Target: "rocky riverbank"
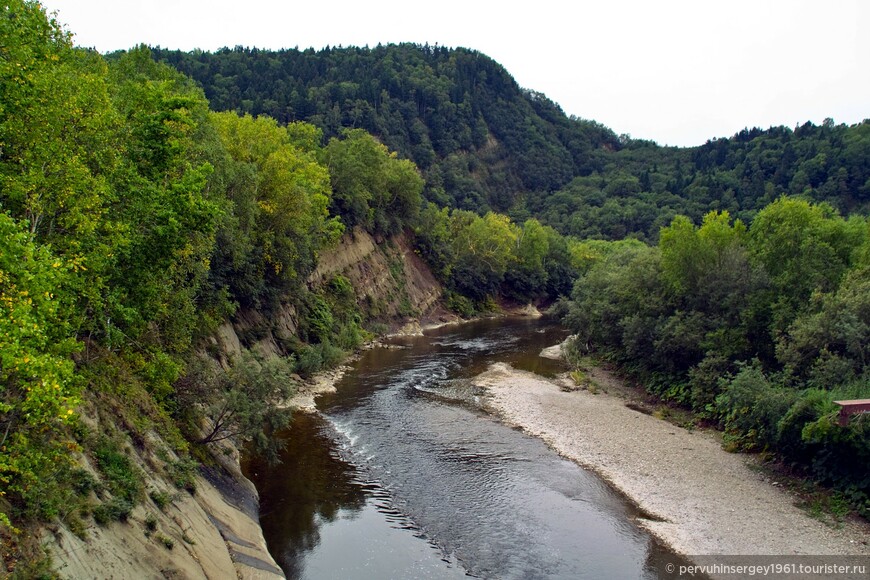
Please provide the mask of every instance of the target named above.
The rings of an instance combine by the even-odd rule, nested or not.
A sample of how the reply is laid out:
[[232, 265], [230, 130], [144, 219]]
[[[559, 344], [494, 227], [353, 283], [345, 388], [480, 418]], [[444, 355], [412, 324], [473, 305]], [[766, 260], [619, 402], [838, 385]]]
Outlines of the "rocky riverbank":
[[639, 523], [675, 551], [687, 555], [751, 554], [778, 555], [870, 555], [870, 531], [863, 522], [847, 522], [834, 529], [795, 506], [795, 499], [753, 466], [753, 457], [724, 452], [718, 433], [701, 430], [690, 431], [627, 407], [619, 393], [626, 390], [617, 378], [598, 368], [593, 379], [607, 391], [596, 394], [585, 390], [563, 390], [563, 385], [500, 363], [475, 378], [475, 384], [486, 392], [485, 406], [504, 420], [547, 442], [556, 452], [596, 472], [639, 506], [646, 515]]

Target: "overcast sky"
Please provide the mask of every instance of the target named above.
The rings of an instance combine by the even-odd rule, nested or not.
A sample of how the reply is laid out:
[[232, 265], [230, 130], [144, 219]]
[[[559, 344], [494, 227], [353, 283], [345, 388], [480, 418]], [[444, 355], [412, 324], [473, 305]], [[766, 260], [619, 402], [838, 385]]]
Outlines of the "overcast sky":
[[74, 32], [76, 44], [105, 52], [142, 43], [168, 48], [212, 50], [239, 45], [273, 49], [408, 42], [467, 47], [481, 51], [504, 65], [521, 86], [543, 93], [561, 105], [566, 113], [600, 122], [617, 132], [670, 145], [695, 146], [711, 138], [730, 136], [745, 127], [820, 123], [827, 117], [848, 125], [870, 117], [870, 35], [864, 30], [870, 21], [870, 0], [630, 0], [499, 2], [465, 0], [411, 1], [291, 0], [45, 0], [43, 4]]

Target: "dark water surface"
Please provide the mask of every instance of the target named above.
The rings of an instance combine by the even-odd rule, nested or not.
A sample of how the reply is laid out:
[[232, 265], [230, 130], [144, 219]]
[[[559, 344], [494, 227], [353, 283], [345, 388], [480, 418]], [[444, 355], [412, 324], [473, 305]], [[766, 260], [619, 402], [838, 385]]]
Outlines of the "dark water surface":
[[322, 416], [298, 413], [286, 436], [290, 439], [279, 466], [271, 467], [252, 459], [245, 468], [261, 494], [261, 522], [270, 551], [289, 578], [322, 579], [353, 578], [586, 578], [667, 578], [666, 565], [680, 562], [635, 525], [636, 510], [597, 477], [558, 456], [540, 441], [501, 424], [478, 409], [478, 396], [468, 380], [494, 362], [504, 362], [548, 376], [560, 370], [558, 363], [537, 356], [541, 349], [559, 342], [565, 333], [548, 320], [494, 319], [441, 329], [424, 337], [401, 339], [406, 348], [369, 350], [339, 384], [337, 393], [317, 400]]

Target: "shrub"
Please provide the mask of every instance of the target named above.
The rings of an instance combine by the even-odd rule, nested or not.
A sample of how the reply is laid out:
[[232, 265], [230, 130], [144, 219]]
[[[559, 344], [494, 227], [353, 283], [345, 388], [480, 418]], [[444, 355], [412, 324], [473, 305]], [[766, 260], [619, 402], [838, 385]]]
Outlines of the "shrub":
[[91, 491], [95, 491], [99, 490], [99, 484], [90, 472], [81, 468], [71, 470], [69, 478], [72, 490], [80, 497], [85, 497], [89, 495]]
[[725, 385], [723, 391], [716, 399], [716, 403], [726, 428], [726, 440], [737, 449], [752, 450], [764, 449], [776, 444], [779, 432], [778, 423], [797, 398], [797, 392], [773, 386], [757, 363], [743, 367], [734, 378]]
[[127, 521], [132, 511], [134, 505], [130, 500], [120, 497], [113, 497], [108, 501], [101, 504], [94, 508], [93, 515], [95, 522], [101, 525], [105, 525], [112, 521]]
[[[177, 461], [172, 461], [167, 464], [167, 471], [174, 485], [179, 489], [183, 489], [194, 495], [196, 491], [196, 477], [199, 465], [195, 460], [189, 459], [181, 459]], [[160, 508], [159, 502], [164, 498], [158, 494], [158, 499], [154, 499], [155, 495], [151, 495], [152, 499]]]
[[120, 502], [117, 507], [123, 504], [129, 504], [131, 510], [133, 504], [140, 499], [143, 493], [142, 481], [144, 476], [121, 449], [117, 441], [104, 436], [97, 441], [93, 451], [98, 469], [103, 477], [105, 488]]
[[172, 550], [174, 546], [174, 541], [170, 538], [162, 534], [157, 534], [156, 539], [161, 543], [162, 543], [165, 548], [169, 550]]
[[154, 503], [160, 510], [164, 510], [171, 502], [171, 497], [168, 493], [155, 490], [152, 490], [149, 494], [149, 496]]
[[296, 362], [295, 369], [298, 374], [304, 378], [309, 378], [318, 372], [323, 368], [323, 362], [321, 350], [310, 345], [305, 345], [296, 351]]
[[445, 297], [447, 308], [465, 318], [471, 318], [477, 314], [473, 301], [465, 296], [455, 292], [450, 291], [446, 293]]

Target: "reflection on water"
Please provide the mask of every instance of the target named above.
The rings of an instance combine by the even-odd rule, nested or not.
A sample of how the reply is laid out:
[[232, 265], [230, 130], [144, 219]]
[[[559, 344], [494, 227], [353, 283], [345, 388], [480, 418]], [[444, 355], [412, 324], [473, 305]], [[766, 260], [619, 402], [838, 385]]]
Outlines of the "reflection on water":
[[465, 577], [464, 573], [430, 543], [419, 539], [419, 532], [411, 521], [391, 506], [391, 499], [382, 486], [368, 482], [354, 466], [339, 457], [334, 441], [338, 435], [325, 420], [315, 414], [297, 413], [289, 433], [291, 444], [283, 451], [281, 464], [272, 467], [255, 458], [246, 464], [247, 475], [254, 480], [261, 496], [261, 524], [271, 552], [289, 578], [450, 578], [450, 572], [455, 571], [454, 577]]
[[523, 319], [499, 319], [443, 329], [427, 337], [401, 339], [405, 349], [379, 349], [367, 352], [340, 384], [337, 393], [318, 400], [323, 416], [297, 414], [289, 432], [290, 443], [276, 468], [252, 460], [246, 468], [261, 494], [263, 530], [271, 551], [289, 578], [446, 578], [472, 576], [484, 578], [666, 578], [665, 564], [678, 561], [634, 524], [635, 510], [596, 477], [555, 454], [540, 441], [501, 424], [477, 409], [478, 394], [468, 380], [494, 362], [508, 362], [514, 366], [550, 376], [560, 369], [559, 363], [538, 357], [541, 349], [561, 341], [565, 332], [548, 322]]

